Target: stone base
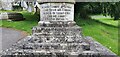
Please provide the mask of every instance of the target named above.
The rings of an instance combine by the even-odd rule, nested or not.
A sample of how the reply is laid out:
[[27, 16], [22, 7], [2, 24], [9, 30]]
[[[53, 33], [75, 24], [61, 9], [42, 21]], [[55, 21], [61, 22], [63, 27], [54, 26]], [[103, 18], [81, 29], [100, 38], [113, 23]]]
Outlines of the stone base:
[[17, 43], [13, 45], [13, 47], [7, 50], [2, 52], [3, 57], [5, 57], [9, 55], [14, 56], [12, 57], [16, 56], [27, 57], [25, 56], [31, 57], [29, 56], [36, 57], [34, 56], [42, 57], [40, 56], [51, 57], [95, 57], [108, 56], [110, 56], [108, 57], [113, 56], [111, 57], [116, 56], [116, 55], [106, 48], [102, 46], [102, 45], [97, 42], [91, 39], [93, 38], [89, 37], [83, 37], [81, 32], [81, 28], [79, 26], [75, 25], [74, 24], [76, 23], [69, 21], [71, 22], [61, 22], [63, 21], [58, 22], [54, 22], [50, 21], [51, 22], [39, 22], [39, 25], [35, 27], [34, 27], [32, 31], [33, 31], [32, 35], [25, 38]]

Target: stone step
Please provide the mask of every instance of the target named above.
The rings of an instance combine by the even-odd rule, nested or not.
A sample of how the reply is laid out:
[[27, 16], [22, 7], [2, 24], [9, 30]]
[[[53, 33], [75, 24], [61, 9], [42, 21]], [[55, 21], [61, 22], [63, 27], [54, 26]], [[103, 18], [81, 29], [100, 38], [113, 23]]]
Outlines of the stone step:
[[72, 21], [40, 21], [38, 24], [38, 26], [43, 27], [71, 27], [76, 25], [76, 22]]
[[33, 33], [34, 36], [55, 36], [53, 37], [58, 36], [59, 36], [63, 37], [61, 36], [66, 37], [66, 36], [69, 37], [77, 37], [81, 36], [81, 32], [52, 32], [48, 33], [44, 32], [46, 33], [42, 32], [44, 33]]
[[49, 50], [49, 48], [54, 50], [57, 49], [57, 50], [64, 49], [68, 49], [66, 50], [71, 49], [76, 50], [80, 48], [81, 46], [82, 50], [88, 50], [90, 48], [89, 44], [82, 42], [84, 43], [28, 43], [21, 45], [22, 44], [18, 45], [19, 44], [13, 46], [17, 46], [17, 49], [32, 49], [36, 50], [37, 49], [42, 50], [40, 49], [44, 50], [48, 48]]
[[49, 43], [82, 43], [84, 41], [81, 39], [69, 39], [69, 38], [67, 39], [61, 38], [62, 39], [58, 38], [45, 38], [37, 39], [35, 38], [29, 41], [32, 43], [40, 43], [44, 42]]
[[33, 33], [48, 32], [56, 32], [54, 33], [59, 32], [57, 33], [63, 32], [67, 32], [65, 33], [70, 32], [68, 33], [72, 32], [76, 33], [81, 32], [81, 28], [77, 26], [73, 27], [40, 27], [36, 26], [38, 27], [33, 27], [32, 32]]

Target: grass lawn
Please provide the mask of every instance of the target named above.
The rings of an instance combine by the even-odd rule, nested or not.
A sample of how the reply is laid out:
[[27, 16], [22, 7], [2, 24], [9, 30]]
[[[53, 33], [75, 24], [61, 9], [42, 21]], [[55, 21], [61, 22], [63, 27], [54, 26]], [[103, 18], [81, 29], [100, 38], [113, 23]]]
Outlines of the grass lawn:
[[106, 16], [106, 17], [102, 15], [92, 15], [92, 17], [91, 15], [92, 19], [94, 19], [104, 23], [110, 25], [117, 27], [118, 27], [118, 20], [112, 20], [114, 19], [109, 16]]
[[[93, 19], [85, 19], [87, 20], [83, 19], [80, 19], [76, 17], [75, 19], [78, 25], [82, 27], [83, 29], [83, 35], [86, 36], [90, 36], [92, 37], [99, 42], [110, 49], [111, 50], [117, 54], [118, 54], [118, 44], [117, 46], [118, 42], [118, 28], [114, 26], [119, 26], [117, 25], [118, 23], [117, 21], [113, 22], [112, 20], [108, 20], [105, 18], [101, 19], [103, 18], [96, 16], [93, 16], [98, 18], [97, 20], [103, 19], [102, 20], [101, 22], [98, 22]], [[38, 21], [38, 17], [35, 15], [32, 14], [34, 13], [29, 13], [25, 11], [21, 11], [23, 12], [19, 12], [23, 14], [26, 19], [27, 20], [21, 21], [9, 21], [5, 20], [1, 21], [0, 19], [0, 26], [14, 28], [20, 30], [27, 31], [25, 32], [31, 33], [31, 31], [32, 27], [37, 25]], [[2, 12], [4, 11], [0, 11], [1, 12]], [[110, 25], [111, 25], [113, 26], [109, 26]], [[11, 12], [10, 10], [9, 12]], [[109, 24], [109, 22], [111, 23]]]
[[[90, 36], [94, 38], [94, 40], [98, 41], [99, 42], [111, 50], [115, 53], [118, 54], [118, 28], [116, 27], [107, 25], [103, 23], [97, 21], [93, 19], [80, 19], [76, 17], [76, 19], [75, 19], [78, 25], [82, 27], [83, 32], [84, 36]], [[109, 22], [110, 21], [106, 21], [105, 23]]]
[[[23, 11], [18, 13], [22, 13], [24, 16], [25, 20], [23, 21], [10, 21], [4, 20], [0, 20], [0, 26], [4, 27], [13, 28], [20, 30], [27, 31], [25, 32], [31, 33], [32, 30], [31, 30], [33, 26], [36, 26], [38, 22], [38, 18], [39, 20], [38, 16], [37, 16], [32, 13], [28, 13], [27, 11]], [[6, 11], [9, 12], [17, 12], [15, 11]], [[0, 11], [1, 12], [7, 12], [5, 11]]]

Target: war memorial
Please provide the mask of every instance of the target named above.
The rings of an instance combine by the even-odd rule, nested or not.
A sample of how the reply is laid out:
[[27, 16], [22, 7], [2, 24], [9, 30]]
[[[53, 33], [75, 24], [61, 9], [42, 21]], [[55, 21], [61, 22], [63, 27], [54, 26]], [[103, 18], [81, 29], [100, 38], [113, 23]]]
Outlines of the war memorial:
[[[86, 37], [82, 35], [82, 28], [78, 26], [74, 20], [74, 7], [75, 1], [73, 0], [63, 1], [65, 0], [40, 0], [38, 2], [38, 8], [40, 8], [40, 21], [38, 22], [38, 26], [34, 27], [33, 27], [32, 31], [32, 35], [29, 36], [23, 39], [16, 43], [10, 48], [2, 52], [2, 57], [118, 57], [114, 53], [96, 41], [91, 38], [93, 37]], [[90, 29], [89, 27], [88, 29]]]

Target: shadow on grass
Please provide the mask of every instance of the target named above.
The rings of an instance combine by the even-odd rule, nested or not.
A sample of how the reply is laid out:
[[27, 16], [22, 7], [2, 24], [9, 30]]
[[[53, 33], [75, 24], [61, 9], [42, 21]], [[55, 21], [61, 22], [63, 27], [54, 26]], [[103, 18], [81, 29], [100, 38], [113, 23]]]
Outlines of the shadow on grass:
[[[113, 27], [118, 28], [118, 26], [116, 26], [104, 23], [98, 20], [92, 19], [92, 20], [101, 24]], [[105, 19], [108, 20], [113, 20], [111, 19]], [[116, 21], [117, 21], [117, 20], [116, 19]]]
[[[82, 26], [86, 25], [86, 22], [88, 25], [96, 25], [96, 24], [101, 24], [101, 25], [110, 26], [110, 27], [118, 28], [118, 26], [110, 25], [111, 24], [104, 23], [100, 21], [95, 19], [80, 19], [80, 20], [75, 20], [77, 22], [77, 25]], [[112, 19], [106, 19], [106, 20], [112, 20]], [[81, 22], [81, 20], [83, 21], [84, 20], [84, 22]], [[80, 21], [80, 22], [79, 22]], [[85, 23], [84, 22], [85, 22]], [[79, 24], [80, 23], [80, 24]]]

